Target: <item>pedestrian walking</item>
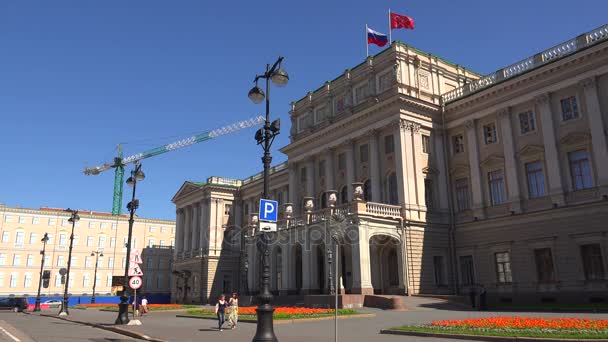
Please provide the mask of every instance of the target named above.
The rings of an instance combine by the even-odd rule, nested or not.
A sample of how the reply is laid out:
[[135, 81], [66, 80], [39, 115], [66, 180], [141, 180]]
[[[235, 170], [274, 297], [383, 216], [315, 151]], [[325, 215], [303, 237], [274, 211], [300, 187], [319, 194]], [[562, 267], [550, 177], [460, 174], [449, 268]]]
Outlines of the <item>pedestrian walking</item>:
[[148, 301], [146, 297], [147, 296], [143, 296], [141, 302], [141, 314], [142, 316], [147, 313], [148, 313]]
[[220, 295], [219, 299], [215, 306], [215, 312], [217, 316], [218, 320], [218, 327], [219, 331], [223, 331], [222, 327], [225, 321], [225, 312], [228, 305], [228, 303], [225, 299], [225, 295], [221, 294], [223, 295]]
[[228, 319], [231, 325], [231, 329], [235, 329], [237, 325], [238, 321], [238, 294], [237, 292], [233, 292], [231, 297], [229, 301], [230, 313]]

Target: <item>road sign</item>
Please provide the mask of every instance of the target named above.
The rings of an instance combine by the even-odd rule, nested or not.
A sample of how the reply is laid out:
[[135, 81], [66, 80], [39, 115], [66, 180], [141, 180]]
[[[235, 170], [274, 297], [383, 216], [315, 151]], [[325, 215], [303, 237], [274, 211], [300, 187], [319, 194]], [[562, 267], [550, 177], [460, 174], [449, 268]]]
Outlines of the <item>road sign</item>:
[[134, 276], [130, 278], [129, 282], [129, 286], [133, 289], [139, 289], [142, 285], [142, 278], [138, 276]]
[[258, 224], [260, 225], [259, 228], [261, 232], [276, 232], [277, 230], [277, 226], [276, 222], [266, 222], [262, 221]]
[[273, 222], [277, 222], [278, 210], [278, 202], [273, 200], [264, 199], [260, 199], [259, 214], [259, 220], [262, 221]]
[[136, 264], [133, 268], [130, 267], [128, 272], [128, 276], [142, 276], [143, 274], [143, 272], [139, 266], [139, 265]]
[[135, 264], [142, 264], [143, 262], [141, 256], [138, 254], [133, 254], [130, 259], [130, 263]]

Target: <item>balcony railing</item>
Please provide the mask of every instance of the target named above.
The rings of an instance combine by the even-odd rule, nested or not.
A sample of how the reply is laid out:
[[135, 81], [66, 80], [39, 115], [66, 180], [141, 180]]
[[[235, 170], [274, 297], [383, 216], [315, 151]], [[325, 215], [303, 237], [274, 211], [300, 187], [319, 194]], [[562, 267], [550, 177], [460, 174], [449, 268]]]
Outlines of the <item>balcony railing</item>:
[[442, 95], [443, 102], [446, 103], [452, 102], [481, 90], [488, 88], [498, 83], [542, 66], [550, 62], [563, 58], [583, 49], [591, 46], [608, 39], [608, 25], [605, 25], [543, 51], [541, 53], [531, 56], [511, 65], [498, 70], [488, 75]]
[[[242, 180], [242, 185], [248, 184], [255, 181], [263, 178], [263, 172], [261, 172]], [[273, 167], [270, 168], [270, 172], [269, 173], [270, 175], [288, 168], [288, 164], [287, 162], [283, 162], [283, 163], [278, 164]]]

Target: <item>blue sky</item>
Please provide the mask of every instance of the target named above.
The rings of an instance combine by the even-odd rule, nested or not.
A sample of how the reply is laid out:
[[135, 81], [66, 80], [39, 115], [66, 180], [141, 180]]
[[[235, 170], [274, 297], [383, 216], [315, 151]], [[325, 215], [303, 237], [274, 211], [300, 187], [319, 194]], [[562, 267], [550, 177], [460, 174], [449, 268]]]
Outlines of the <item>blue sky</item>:
[[[274, 163], [286, 160], [276, 149], [288, 143], [289, 121], [289, 103], [363, 61], [365, 55], [364, 24], [386, 33], [388, 9], [413, 17], [417, 23], [415, 31], [395, 30], [392, 37], [482, 73], [487, 73], [606, 23], [608, 4], [606, 0], [468, 1], [439, 0], [435, 1], [318, 1], [273, 1], [128, 0], [83, 1], [79, 0], [0, 0], [0, 203], [35, 208], [42, 206], [67, 207], [111, 211], [114, 174], [110, 170], [98, 176], [83, 176], [83, 168], [112, 160], [116, 144], [123, 143], [127, 155], [158, 146], [199, 131], [211, 129], [263, 113], [263, 105], [253, 105], [246, 96], [254, 76], [280, 55], [285, 56], [285, 67], [292, 79], [286, 88], [272, 88], [272, 116], [282, 118], [283, 132], [274, 144]], [[203, 180], [212, 175], [242, 178], [261, 171], [260, 150], [253, 140], [254, 129], [250, 129], [147, 160], [142, 164], [148, 178], [137, 188], [141, 204], [138, 215], [174, 219], [174, 207], [170, 200], [185, 180]], [[380, 51], [375, 47], [369, 47], [372, 54]]]

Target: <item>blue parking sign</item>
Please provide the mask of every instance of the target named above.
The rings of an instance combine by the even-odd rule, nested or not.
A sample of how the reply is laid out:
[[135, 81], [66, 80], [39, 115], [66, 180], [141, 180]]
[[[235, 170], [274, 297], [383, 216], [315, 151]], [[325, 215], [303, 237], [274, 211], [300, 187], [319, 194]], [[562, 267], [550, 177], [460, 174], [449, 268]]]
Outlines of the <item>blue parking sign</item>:
[[259, 214], [259, 220], [262, 221], [273, 222], [277, 222], [278, 210], [278, 202], [273, 200], [264, 199], [260, 199]]

